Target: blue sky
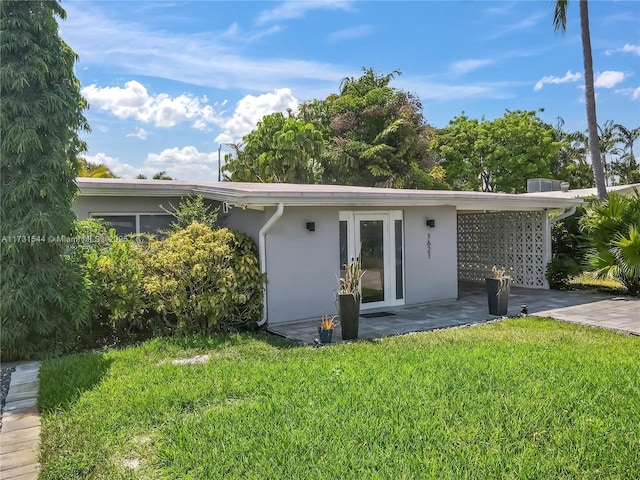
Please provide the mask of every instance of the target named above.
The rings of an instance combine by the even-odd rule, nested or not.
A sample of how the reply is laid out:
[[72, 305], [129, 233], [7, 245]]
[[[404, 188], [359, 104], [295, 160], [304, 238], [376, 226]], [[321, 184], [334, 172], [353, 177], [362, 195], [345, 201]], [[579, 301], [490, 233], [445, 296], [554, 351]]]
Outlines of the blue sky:
[[[337, 92], [341, 78], [359, 76], [364, 66], [386, 74], [396, 69], [403, 73], [391, 85], [417, 94], [423, 103], [425, 120], [439, 128], [463, 112], [471, 117], [492, 119], [503, 115], [506, 109], [545, 110], [539, 115], [550, 124], [562, 116], [567, 130], [586, 130], [578, 0], [570, 1], [566, 34], [555, 34], [552, 27], [553, 1], [355, 1], [343, 0], [278, 2], [220, 1], [161, 1], [157, 2], [68, 0], [62, 2], [68, 18], [60, 24], [60, 34], [79, 56], [75, 71], [90, 107], [86, 114], [93, 131], [83, 136], [88, 144], [87, 159], [108, 165], [117, 175], [130, 178], [140, 173], [150, 176], [162, 169], [178, 180], [217, 180], [219, 144], [241, 140], [264, 114], [294, 108], [298, 103]], [[611, 119], [630, 128], [640, 127], [640, 1], [600, 1], [589, 2], [599, 124]]]

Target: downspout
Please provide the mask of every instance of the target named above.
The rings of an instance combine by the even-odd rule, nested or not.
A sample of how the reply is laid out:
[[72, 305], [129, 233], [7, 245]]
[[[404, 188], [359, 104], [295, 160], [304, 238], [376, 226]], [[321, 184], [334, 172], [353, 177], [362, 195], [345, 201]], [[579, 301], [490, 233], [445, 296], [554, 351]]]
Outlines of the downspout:
[[[280, 218], [283, 214], [284, 209], [284, 205], [281, 201], [278, 205], [275, 212], [259, 231], [259, 247], [260, 267], [263, 274], [267, 274], [266, 251], [266, 236], [272, 227]], [[257, 326], [260, 327], [266, 324], [268, 315], [267, 285], [265, 280], [263, 287], [263, 318], [258, 322]]]
[[572, 206], [569, 210], [558, 216], [550, 219], [551, 223], [555, 223], [571, 216], [576, 212], [576, 206]]

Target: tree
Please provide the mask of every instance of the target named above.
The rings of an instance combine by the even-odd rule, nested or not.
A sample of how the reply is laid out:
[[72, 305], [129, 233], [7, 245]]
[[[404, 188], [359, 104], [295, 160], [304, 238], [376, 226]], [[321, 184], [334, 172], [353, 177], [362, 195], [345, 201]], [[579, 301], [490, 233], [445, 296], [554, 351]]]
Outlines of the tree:
[[587, 210], [585, 215], [581, 219], [582, 227], [588, 241], [589, 250], [586, 257], [587, 266], [596, 277], [616, 279], [623, 283], [631, 295], [640, 295], [640, 192], [636, 191], [634, 195], [628, 196], [614, 194], [610, 195], [606, 201], [597, 203]]
[[621, 152], [618, 143], [619, 142], [617, 130], [615, 124], [612, 120], [606, 120], [603, 126], [598, 125], [598, 132], [601, 155], [604, 173], [605, 173], [605, 183], [609, 186], [609, 182], [614, 185], [614, 175], [611, 169], [615, 157], [619, 156]]
[[[585, 82], [585, 98], [587, 117], [590, 154], [593, 171], [599, 199], [604, 200], [607, 196], [604, 171], [601, 158], [597, 119], [596, 114], [595, 91], [592, 53], [591, 48], [587, 0], [579, 0], [582, 44]], [[561, 30], [564, 34], [566, 30], [568, 0], [556, 0], [553, 21], [555, 31]]]
[[556, 141], [554, 128], [538, 118], [535, 111], [506, 111], [504, 116], [491, 121], [487, 120], [480, 121], [463, 116], [454, 118], [447, 127], [440, 130], [434, 141], [433, 146], [443, 158], [442, 165], [446, 172], [446, 177], [456, 189], [466, 190], [499, 191], [510, 193], [520, 193], [526, 191], [526, 178], [551, 177], [550, 166], [556, 160], [560, 144]]
[[565, 132], [562, 127], [564, 126], [564, 120], [560, 116], [555, 128], [554, 135], [555, 141], [559, 143], [559, 148], [557, 158], [550, 166], [552, 178], [561, 179], [567, 181], [572, 189], [585, 188], [594, 187], [593, 170], [586, 161], [588, 149], [588, 139], [587, 135], [580, 131], [572, 132]]
[[118, 178], [108, 167], [103, 164], [97, 164], [89, 162], [80, 156], [79, 161], [78, 177], [103, 178]]
[[2, 334], [0, 341], [3, 359], [30, 356], [45, 349], [59, 353], [73, 343], [78, 328], [86, 320], [88, 312], [87, 298], [79, 270], [60, 256], [65, 249], [64, 239], [71, 236], [74, 217], [70, 207], [77, 189], [74, 182], [78, 167], [78, 154], [86, 149], [77, 132], [90, 129], [83, 114], [86, 104], [81, 94], [73, 69], [77, 56], [59, 36], [56, 16], [64, 20], [66, 14], [57, 1], [13, 1], [1, 0], [0, 5], [0, 130], [1, 136], [0, 175], [0, 234], [2, 241], [0, 245], [0, 318]]
[[613, 163], [612, 168], [613, 172], [619, 179], [621, 184], [628, 184], [640, 182], [640, 167], [634, 156], [633, 148], [634, 144], [640, 137], [640, 128], [629, 129], [620, 124], [615, 124], [614, 127], [617, 133], [616, 136], [617, 142], [622, 144], [620, 151], [621, 154], [618, 160]]
[[404, 188], [447, 188], [438, 176], [427, 174], [437, 164], [429, 149], [429, 141], [434, 129], [425, 122], [420, 101], [415, 95], [389, 86], [390, 82], [402, 72], [396, 71], [385, 75], [365, 68], [359, 78], [346, 78], [341, 82], [339, 93], [330, 95], [325, 99], [305, 103], [301, 106], [299, 115], [305, 120], [313, 123], [325, 136], [327, 146], [321, 158], [323, 183]]
[[153, 175], [152, 179], [157, 180], [173, 180], [173, 178], [167, 175], [166, 172], [167, 171], [161, 171]]
[[320, 175], [318, 159], [324, 148], [324, 140], [322, 134], [311, 124], [290, 115], [287, 119], [281, 112], [265, 116], [258, 124], [257, 129], [245, 136], [242, 144], [232, 145], [236, 156], [226, 155], [225, 162], [226, 177], [232, 181], [300, 183], [317, 183]]

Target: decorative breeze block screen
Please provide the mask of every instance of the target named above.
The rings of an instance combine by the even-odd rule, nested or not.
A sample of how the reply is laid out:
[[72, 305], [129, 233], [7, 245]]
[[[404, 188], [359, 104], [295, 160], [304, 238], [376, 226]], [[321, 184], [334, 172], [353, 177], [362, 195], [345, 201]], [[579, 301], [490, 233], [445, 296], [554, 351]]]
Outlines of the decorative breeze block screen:
[[462, 280], [483, 281], [494, 265], [505, 269], [512, 277], [514, 285], [533, 288], [546, 288], [545, 270], [546, 266], [545, 237], [545, 212], [495, 212], [458, 214], [458, 277]]

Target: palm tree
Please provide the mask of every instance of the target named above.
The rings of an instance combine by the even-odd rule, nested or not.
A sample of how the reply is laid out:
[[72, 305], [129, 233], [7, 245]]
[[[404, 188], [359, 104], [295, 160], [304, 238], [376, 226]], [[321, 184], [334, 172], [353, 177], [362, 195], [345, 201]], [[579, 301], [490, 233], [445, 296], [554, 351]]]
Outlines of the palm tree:
[[[607, 194], [606, 190], [605, 179], [600, 150], [596, 113], [595, 92], [592, 54], [590, 36], [588, 10], [588, 4], [587, 0], [579, 0], [580, 12], [580, 18], [584, 68], [585, 86], [585, 99], [587, 115], [589, 142], [591, 159], [598, 196], [602, 200], [606, 199]], [[567, 17], [566, 19], [568, 0], [556, 0], [555, 6], [553, 23], [555, 31], [561, 30], [564, 34], [566, 30]]]
[[157, 180], [173, 180], [173, 178], [167, 175], [166, 172], [167, 171], [161, 171], [153, 175], [152, 179]]
[[78, 177], [103, 178], [118, 178], [108, 167], [103, 164], [96, 164], [89, 162], [80, 156], [79, 160]]
[[613, 125], [617, 132], [617, 138], [618, 142], [623, 144], [622, 153], [623, 153], [620, 158], [619, 174], [621, 183], [627, 183], [625, 184], [635, 183], [640, 181], [640, 176], [639, 167], [634, 155], [633, 148], [634, 143], [640, 138], [640, 127], [631, 129], [629, 129], [620, 124]]
[[598, 126], [599, 139], [601, 155], [603, 165], [603, 169], [605, 173], [605, 181], [608, 185], [610, 181], [612, 185], [615, 184], [614, 166], [614, 162], [613, 158], [619, 157], [622, 152], [618, 145], [619, 141], [616, 124], [611, 120], [607, 120], [604, 124], [604, 126]]

